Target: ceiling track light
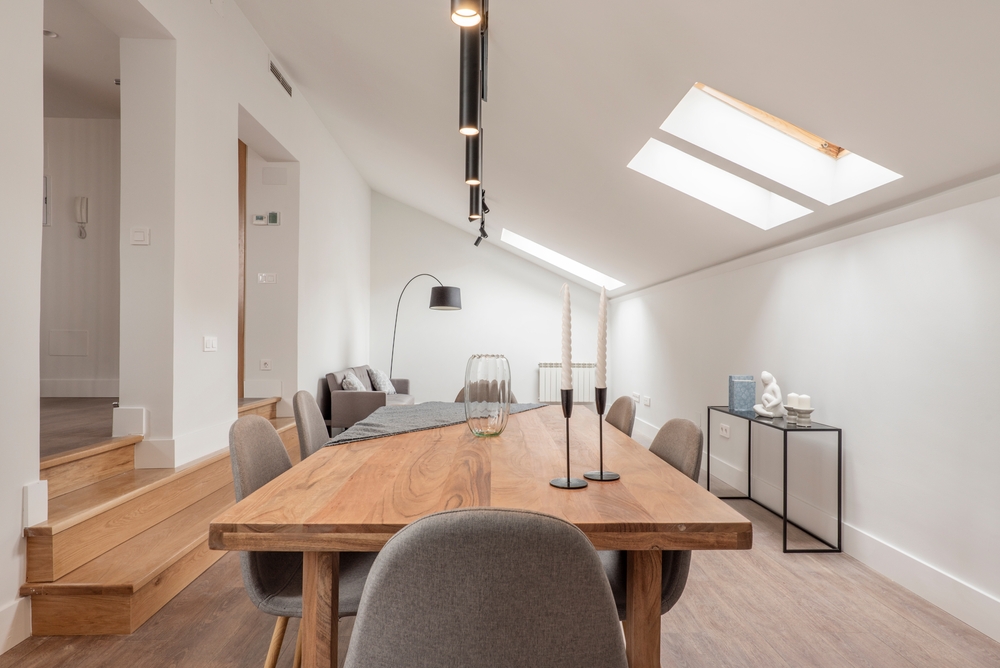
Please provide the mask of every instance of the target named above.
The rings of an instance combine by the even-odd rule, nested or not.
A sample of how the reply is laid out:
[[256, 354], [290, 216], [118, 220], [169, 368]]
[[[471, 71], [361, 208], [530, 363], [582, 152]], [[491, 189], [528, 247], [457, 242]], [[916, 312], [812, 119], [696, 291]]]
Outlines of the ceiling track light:
[[481, 118], [482, 86], [481, 82], [482, 52], [482, 34], [478, 26], [470, 28], [462, 28], [460, 40], [460, 107], [459, 111], [460, 133], [469, 136], [478, 134], [480, 130]]
[[470, 27], [479, 25], [483, 20], [482, 0], [451, 0], [451, 18], [454, 23], [462, 27]]
[[480, 132], [475, 135], [466, 136], [466, 175], [465, 182], [470, 186], [482, 184], [482, 155], [483, 131], [480, 127]]

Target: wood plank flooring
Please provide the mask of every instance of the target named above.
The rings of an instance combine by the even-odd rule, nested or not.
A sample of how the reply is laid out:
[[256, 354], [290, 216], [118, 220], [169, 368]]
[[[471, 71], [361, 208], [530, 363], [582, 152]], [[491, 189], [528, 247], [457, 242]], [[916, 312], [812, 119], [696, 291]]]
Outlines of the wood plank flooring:
[[43, 458], [48, 456], [110, 439], [112, 434], [113, 409], [112, 402], [117, 401], [117, 397], [42, 397], [40, 401], [40, 454]]
[[[695, 553], [687, 589], [677, 606], [661, 620], [663, 667], [722, 668], [846, 667], [850, 668], [995, 668], [1000, 665], [1000, 645], [846, 555], [785, 555], [780, 552], [781, 527], [779, 519], [749, 501], [731, 501], [731, 505], [754, 523], [754, 547], [751, 551]], [[261, 666], [275, 620], [253, 608], [242, 587], [237, 554], [228, 554], [133, 635], [120, 637], [57, 637], [28, 639], [0, 658], [0, 668], [37, 668], [66, 665], [82, 668], [113, 666], [234, 668]], [[291, 667], [298, 621], [291, 620], [278, 667]], [[340, 622], [340, 666], [346, 651], [353, 623], [353, 617]]]

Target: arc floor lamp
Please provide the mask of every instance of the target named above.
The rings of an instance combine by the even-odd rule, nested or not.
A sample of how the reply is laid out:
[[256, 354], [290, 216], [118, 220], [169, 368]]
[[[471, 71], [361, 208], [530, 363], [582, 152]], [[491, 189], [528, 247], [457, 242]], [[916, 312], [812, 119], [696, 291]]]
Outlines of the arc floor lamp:
[[461, 310], [461, 292], [458, 287], [446, 286], [432, 274], [422, 273], [411, 278], [406, 284], [400, 294], [397, 304], [394, 325], [393, 337], [389, 376], [392, 377], [392, 370], [394, 358], [394, 350], [399, 311], [402, 297], [409, 285], [418, 277], [427, 276], [437, 281], [438, 285], [431, 288], [429, 308], [435, 310]]

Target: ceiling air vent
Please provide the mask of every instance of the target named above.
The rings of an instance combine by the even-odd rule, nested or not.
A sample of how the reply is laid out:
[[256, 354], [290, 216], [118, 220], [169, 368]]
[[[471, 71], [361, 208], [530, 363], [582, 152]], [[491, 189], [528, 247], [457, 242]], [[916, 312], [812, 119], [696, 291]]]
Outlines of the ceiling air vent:
[[270, 71], [275, 77], [288, 94], [290, 96], [292, 96], [292, 89], [289, 83], [278, 69], [276, 65], [271, 60], [270, 65]]

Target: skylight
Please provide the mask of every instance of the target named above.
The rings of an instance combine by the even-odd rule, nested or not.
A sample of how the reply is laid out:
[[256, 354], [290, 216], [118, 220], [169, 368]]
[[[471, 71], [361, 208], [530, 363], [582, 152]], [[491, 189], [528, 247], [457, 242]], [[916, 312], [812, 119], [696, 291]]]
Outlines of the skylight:
[[827, 205], [832, 205], [901, 178], [894, 172], [793, 125], [702, 84], [696, 83], [662, 124], [660, 129]]
[[632, 169], [765, 230], [809, 214], [811, 210], [726, 171], [655, 139], [649, 139], [645, 145], [627, 166]]
[[613, 290], [625, 285], [624, 283], [591, 268], [508, 230], [504, 228], [501, 234], [501, 241], [521, 250], [550, 264], [594, 284]]

